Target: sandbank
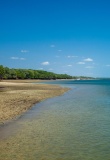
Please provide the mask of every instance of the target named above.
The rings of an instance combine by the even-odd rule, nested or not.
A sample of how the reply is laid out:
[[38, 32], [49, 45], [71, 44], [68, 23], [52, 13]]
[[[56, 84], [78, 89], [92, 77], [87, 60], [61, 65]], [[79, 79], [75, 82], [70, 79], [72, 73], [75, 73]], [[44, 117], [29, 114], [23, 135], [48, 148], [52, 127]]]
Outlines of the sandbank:
[[41, 82], [41, 80], [2, 80], [4, 81], [0, 81], [0, 124], [4, 123], [22, 114], [32, 107], [33, 105], [46, 99], [49, 98], [56, 96], [62, 95], [63, 94], [70, 89], [68, 88], [64, 88], [60, 86], [56, 85], [40, 84], [34, 83], [34, 84], [31, 82]]

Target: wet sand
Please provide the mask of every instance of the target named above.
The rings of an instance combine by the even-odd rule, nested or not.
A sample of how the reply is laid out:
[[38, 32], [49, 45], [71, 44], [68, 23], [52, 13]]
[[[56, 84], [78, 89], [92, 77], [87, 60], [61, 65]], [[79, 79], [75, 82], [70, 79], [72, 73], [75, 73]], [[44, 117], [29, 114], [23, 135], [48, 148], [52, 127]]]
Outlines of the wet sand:
[[56, 85], [40, 84], [32, 84], [35, 82], [41, 82], [38, 80], [8, 80], [6, 81], [1, 81], [0, 84], [0, 124], [7, 122], [7, 121], [17, 117], [25, 112], [30, 108], [36, 103], [40, 102], [48, 98], [61, 95], [70, 89], [66, 88], [64, 88]]

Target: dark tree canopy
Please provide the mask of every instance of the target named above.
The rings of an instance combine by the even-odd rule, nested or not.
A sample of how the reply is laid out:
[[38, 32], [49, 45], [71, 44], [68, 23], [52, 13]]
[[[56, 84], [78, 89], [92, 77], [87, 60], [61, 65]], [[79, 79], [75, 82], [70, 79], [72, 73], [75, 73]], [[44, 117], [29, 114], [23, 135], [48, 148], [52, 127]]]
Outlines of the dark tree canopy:
[[0, 66], [0, 79], [3, 79], [4, 73], [5, 75], [5, 70], [3, 66], [1, 64]]
[[4, 66], [0, 65], [0, 79], [37, 79], [48, 80], [63, 79], [75, 79], [79, 78], [82, 79], [86, 78], [86, 79], [91, 77], [83, 77], [71, 76], [67, 74], [57, 74], [52, 72], [48, 72], [43, 70], [39, 70], [25, 69], [15, 69], [13, 68], [11, 69], [7, 67], [2, 67]]

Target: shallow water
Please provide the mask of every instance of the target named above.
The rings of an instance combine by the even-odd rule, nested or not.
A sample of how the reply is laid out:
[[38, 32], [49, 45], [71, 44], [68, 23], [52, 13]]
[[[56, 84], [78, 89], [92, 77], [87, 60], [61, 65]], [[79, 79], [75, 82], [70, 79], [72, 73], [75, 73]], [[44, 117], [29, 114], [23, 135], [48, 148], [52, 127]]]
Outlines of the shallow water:
[[[73, 88], [62, 96], [49, 99], [36, 105], [29, 111], [17, 120], [5, 126], [0, 129], [0, 141], [1, 139], [0, 148], [0, 160], [16, 160], [20, 159], [25, 160], [110, 160], [110, 81], [101, 81], [54, 81], [49, 83], [61, 84], [61, 85]], [[17, 132], [14, 131], [17, 129]]]

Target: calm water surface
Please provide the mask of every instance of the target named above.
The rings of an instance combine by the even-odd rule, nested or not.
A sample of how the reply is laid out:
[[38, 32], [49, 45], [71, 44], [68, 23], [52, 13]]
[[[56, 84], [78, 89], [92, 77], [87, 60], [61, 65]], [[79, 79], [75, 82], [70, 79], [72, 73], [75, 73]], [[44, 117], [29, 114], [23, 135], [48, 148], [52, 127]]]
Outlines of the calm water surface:
[[5, 126], [0, 128], [0, 160], [37, 160], [110, 160], [110, 80], [99, 80], [77, 81], [66, 81], [51, 81], [48, 83], [55, 84], [59, 84], [66, 87], [70, 87], [71, 90], [62, 96], [49, 99], [36, 105], [32, 109], [22, 116], [17, 120]]

